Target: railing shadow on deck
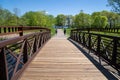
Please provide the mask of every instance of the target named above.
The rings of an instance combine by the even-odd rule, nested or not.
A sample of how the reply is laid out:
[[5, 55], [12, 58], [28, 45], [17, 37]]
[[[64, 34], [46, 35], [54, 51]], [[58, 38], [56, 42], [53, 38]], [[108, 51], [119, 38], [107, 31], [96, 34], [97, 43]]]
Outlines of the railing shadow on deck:
[[[49, 40], [51, 36], [50, 34], [50, 30], [46, 28], [43, 28], [35, 27], [41, 31], [39, 32], [30, 34], [13, 38], [1, 41], [0, 42], [0, 80], [17, 80], [20, 76], [24, 70], [31, 61], [39, 51], [42, 46]], [[19, 33], [22, 34], [24, 33]], [[26, 29], [25, 27], [24, 29]], [[31, 31], [31, 28], [30, 29]]]
[[80, 44], [76, 42], [69, 38], [67, 39], [74, 45], [87, 57], [96, 67], [108, 80], [118, 80], [118, 78], [117, 78], [105, 68], [102, 66], [104, 65], [102, 65], [97, 61], [88, 53], [86, 49], [83, 49], [83, 46], [79, 45]]

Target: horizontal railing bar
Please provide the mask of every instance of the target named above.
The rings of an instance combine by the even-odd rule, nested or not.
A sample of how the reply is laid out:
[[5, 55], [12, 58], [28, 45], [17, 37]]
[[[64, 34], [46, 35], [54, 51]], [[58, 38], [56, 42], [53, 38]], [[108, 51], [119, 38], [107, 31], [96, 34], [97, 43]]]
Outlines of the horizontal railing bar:
[[4, 33], [0, 33], [0, 36], [12, 34], [18, 34], [23, 31], [15, 31], [17, 32], [12, 32]]
[[77, 28], [79, 29], [74, 29], [71, 31], [83, 30], [92, 30], [90, 31], [94, 30], [98, 30], [97, 31], [101, 30], [105, 31], [103, 30], [120, 30], [120, 28]]
[[46, 31], [50, 31], [50, 29], [42, 27], [34, 26], [0, 26], [0, 36], [11, 34], [20, 34], [18, 35], [23, 36], [23, 32], [36, 30], [43, 31], [43, 30]]
[[115, 38], [120, 39], [120, 37], [118, 36], [113, 36], [101, 34], [94, 33], [82, 32], [82, 33], [94, 35], [98, 35], [104, 37], [111, 38]]
[[0, 28], [23, 28], [23, 30], [36, 29], [42, 29], [51, 30], [49, 29], [44, 27], [34, 26], [0, 26]]
[[12, 38], [1, 41], [0, 42], [0, 48], [4, 47], [4, 46], [12, 44], [18, 41], [20, 41], [32, 36], [34, 36], [38, 34], [43, 34], [47, 32], [39, 32], [37, 33], [33, 33], [22, 36], [18, 37], [20, 36]]

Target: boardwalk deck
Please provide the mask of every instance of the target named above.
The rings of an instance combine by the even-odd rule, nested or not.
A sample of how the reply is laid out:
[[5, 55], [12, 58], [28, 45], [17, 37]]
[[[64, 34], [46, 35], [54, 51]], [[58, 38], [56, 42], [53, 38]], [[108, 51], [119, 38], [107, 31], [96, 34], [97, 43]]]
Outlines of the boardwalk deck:
[[58, 30], [58, 34], [50, 40], [47, 43], [41, 50], [30, 64], [21, 77], [20, 80], [107, 80], [105, 76], [87, 59], [82, 53], [82, 52], [78, 50], [73, 44], [68, 41], [64, 35], [61, 30]]

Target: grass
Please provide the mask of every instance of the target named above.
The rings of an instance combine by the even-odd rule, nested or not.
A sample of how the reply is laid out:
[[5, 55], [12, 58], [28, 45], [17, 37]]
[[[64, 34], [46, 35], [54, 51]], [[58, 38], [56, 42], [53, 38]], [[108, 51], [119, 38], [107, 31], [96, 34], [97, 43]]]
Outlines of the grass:
[[67, 28], [66, 31], [67, 37], [71, 36], [70, 35], [70, 33], [72, 29], [71, 28]]
[[51, 28], [51, 36], [54, 36], [55, 34], [55, 28]]

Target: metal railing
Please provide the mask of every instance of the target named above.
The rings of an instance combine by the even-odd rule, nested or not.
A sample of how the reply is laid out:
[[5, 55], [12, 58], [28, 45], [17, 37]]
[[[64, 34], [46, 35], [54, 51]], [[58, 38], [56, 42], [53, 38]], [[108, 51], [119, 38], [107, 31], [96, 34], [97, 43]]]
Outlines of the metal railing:
[[78, 29], [74, 29], [74, 31], [79, 31], [77, 30], [82, 31], [88, 31], [86, 32], [95, 31], [102, 32], [115, 33], [120, 33], [120, 28], [80, 28]]
[[103, 58], [103, 59], [114, 67], [118, 69], [120, 69], [120, 37], [111, 36], [99, 34], [97, 34], [86, 32], [82, 32], [81, 30], [77, 29], [75, 30], [71, 30], [71, 33], [70, 38], [75, 41], [87, 48], [91, 51], [92, 51], [101, 58]]
[[49, 32], [49, 29], [47, 28], [34, 26], [0, 26], [0, 37], [2, 35], [15, 34], [19, 34], [21, 37], [23, 34], [23, 32], [35, 30], [48, 30]]
[[[50, 39], [51, 35], [50, 30], [45, 28], [37, 28], [41, 31], [39, 32], [26, 35], [13, 38], [1, 41], [0, 42], [0, 80], [17, 80], [26, 67], [31, 61], [35, 56], [43, 45]], [[28, 30], [28, 28], [22, 28], [23, 30], [26, 29]], [[21, 29], [18, 26], [17, 30]]]

